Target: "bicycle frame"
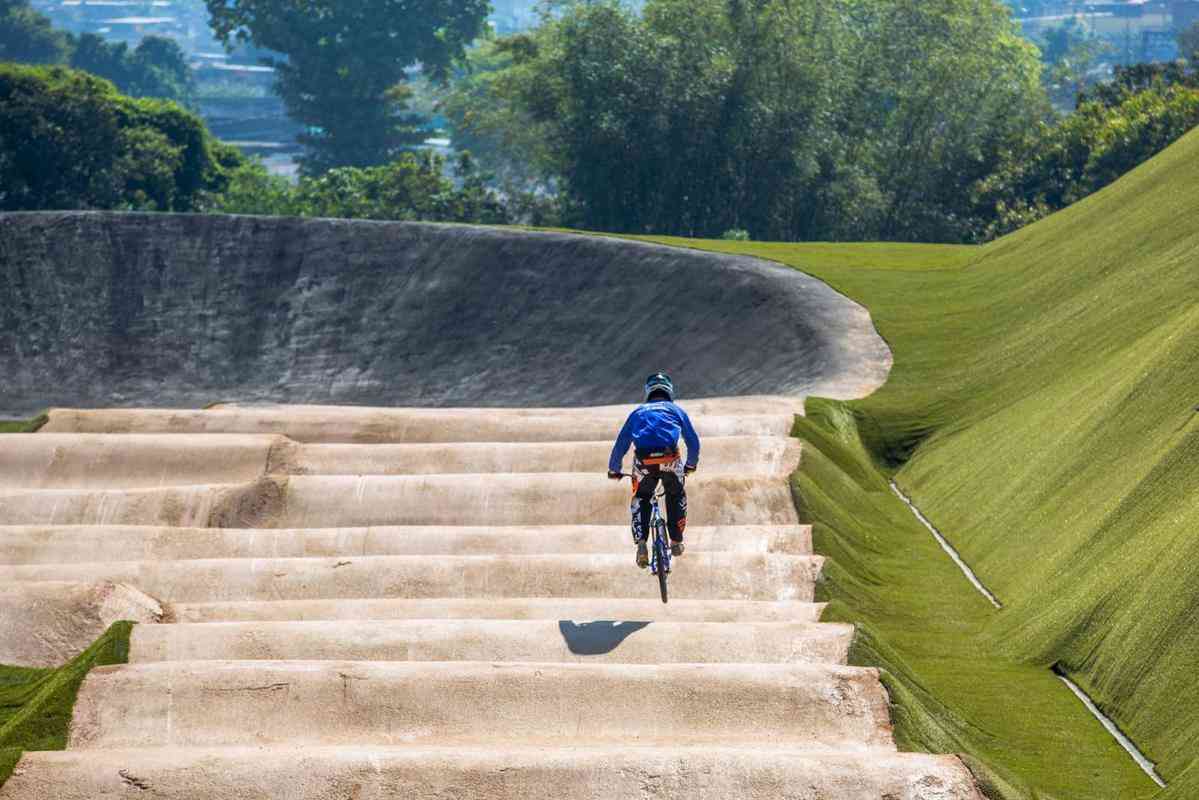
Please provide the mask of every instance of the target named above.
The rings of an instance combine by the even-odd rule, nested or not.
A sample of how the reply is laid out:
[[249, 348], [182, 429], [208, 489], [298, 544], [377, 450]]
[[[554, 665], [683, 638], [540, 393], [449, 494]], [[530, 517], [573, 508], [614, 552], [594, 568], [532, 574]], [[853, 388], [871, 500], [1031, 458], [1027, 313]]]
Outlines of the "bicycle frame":
[[[660, 488], [651, 499], [651, 517], [650, 528], [652, 532], [652, 544], [650, 570], [653, 575], [658, 575], [659, 564], [663, 565], [665, 574], [669, 574], [671, 570], [671, 556], [669, 540], [666, 531], [666, 523], [660, 512], [659, 499], [665, 496], [664, 489]], [[650, 538], [650, 531], [646, 531], [646, 537]]]
[[[671, 571], [671, 561], [672, 557], [666, 523], [661, 513], [659, 499], [665, 497], [665, 486], [659, 486], [650, 500], [651, 506], [650, 530], [645, 531], [646, 543], [652, 546], [650, 557], [650, 573], [657, 576], [663, 604], [668, 601], [667, 577]], [[626, 473], [618, 473], [621, 478], [634, 477]]]

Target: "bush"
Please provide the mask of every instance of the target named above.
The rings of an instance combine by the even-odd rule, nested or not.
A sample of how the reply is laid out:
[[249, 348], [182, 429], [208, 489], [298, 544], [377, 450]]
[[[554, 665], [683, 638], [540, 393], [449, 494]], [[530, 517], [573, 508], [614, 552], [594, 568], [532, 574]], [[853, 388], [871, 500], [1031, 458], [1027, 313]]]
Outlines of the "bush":
[[1098, 88], [1091, 99], [1085, 97], [1076, 110], [1056, 124], [1042, 124], [1023, 147], [1013, 151], [993, 174], [978, 183], [974, 190], [979, 219], [983, 221], [979, 238], [990, 239], [1029, 224], [1079, 200], [1109, 184], [1159, 152], [1199, 123], [1199, 89], [1184, 82], [1169, 84], [1161, 80], [1120, 86], [1129, 76], [1118, 76], [1115, 82]]
[[64, 58], [69, 48], [69, 40], [63, 32], [54, 29], [49, 19], [29, 6], [28, 0], [0, 0], [0, 61], [12, 61], [32, 63], [58, 63]]
[[172, 211], [204, 210], [227, 185], [229, 172], [245, 161], [236, 150], [213, 139], [200, 119], [172, 102], [125, 97], [108, 81], [68, 68], [0, 64], [0, 210], [81, 209]]
[[121, 92], [136, 97], [156, 97], [189, 104], [194, 92], [194, 81], [183, 51], [174, 40], [155, 36], [147, 36], [131, 51], [126, 43], [109, 43], [95, 34], [84, 34], [75, 41], [69, 64], [73, 68], [83, 70], [112, 81]]
[[213, 210], [228, 213], [390, 220], [430, 221], [499, 224], [511, 221], [508, 210], [500, 197], [484, 185], [483, 177], [476, 172], [468, 153], [461, 154], [454, 175], [461, 182], [459, 186], [446, 174], [446, 159], [432, 152], [404, 153], [389, 164], [365, 168], [344, 167], [330, 170], [316, 177], [304, 177], [294, 186], [284, 178], [270, 175], [262, 165], [257, 163], [242, 166], [234, 172], [228, 189]]
[[726, 241], [750, 241], [750, 235], [748, 231], [743, 229], [735, 228], [724, 231], [720, 238]]

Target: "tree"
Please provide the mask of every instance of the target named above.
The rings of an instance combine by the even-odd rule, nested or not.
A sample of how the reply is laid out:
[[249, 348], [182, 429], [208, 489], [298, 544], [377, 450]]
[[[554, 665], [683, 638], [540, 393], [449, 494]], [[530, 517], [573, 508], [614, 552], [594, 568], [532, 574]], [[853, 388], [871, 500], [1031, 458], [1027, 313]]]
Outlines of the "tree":
[[145, 36], [131, 54], [131, 60], [135, 67], [134, 78], [129, 87], [121, 89], [134, 97], [157, 97], [187, 104], [191, 102], [195, 88], [193, 76], [184, 51], [174, 39], [156, 36]]
[[119, 94], [111, 82], [68, 68], [0, 64], [0, 210], [79, 209], [113, 209], [186, 211], [203, 210], [226, 185], [229, 172], [245, 160], [233, 149], [214, 140], [198, 117], [167, 101], [130, 98]]
[[30, 8], [28, 0], [0, 0], [0, 60], [32, 64], [66, 64], [110, 80], [124, 93], [136, 97], [156, 97], [189, 103], [194, 89], [194, 81], [183, 50], [174, 40], [162, 37], [147, 36], [131, 51], [126, 43], [109, 43], [96, 34], [84, 34], [77, 38], [53, 28], [50, 19]]
[[1109, 108], [1121, 105], [1132, 96], [1144, 91], [1154, 89], [1162, 90], [1172, 86], [1182, 86], [1192, 88], [1199, 88], [1199, 70], [1189, 69], [1179, 61], [1167, 63], [1145, 63], [1115, 67], [1111, 79], [1095, 86], [1080, 95], [1079, 104], [1091, 101], [1097, 102]]
[[1199, 63], [1199, 20], [1186, 27], [1177, 33], [1177, 40], [1180, 56], [1193, 65]]
[[43, 64], [60, 62], [68, 51], [68, 41], [64, 34], [54, 29], [50, 20], [30, 7], [28, 0], [0, 0], [0, 61], [8, 61]]
[[1094, 74], [1101, 59], [1114, 51], [1111, 44], [1092, 34], [1088, 34], [1075, 17], [1056, 27], [1048, 30], [1040, 37], [1041, 56], [1046, 68], [1044, 72], [1045, 83], [1057, 108], [1067, 110], [1073, 107], [1079, 94], [1095, 82]]
[[1005, 7], [991, 0], [648, 0], [640, 16], [614, 0], [567, 3], [531, 33], [496, 43], [512, 62], [488, 78], [483, 102], [474, 90], [461, 93], [460, 119], [481, 118], [488, 127], [523, 126], [496, 139], [518, 146], [532, 138], [543, 144], [511, 157], [540, 161], [577, 212], [576, 223], [592, 229], [716, 236], [729, 229], [746, 229], [754, 239], [874, 238], [961, 241], [972, 234], [968, 188], [993, 168], [1005, 150], [1048, 113], [1036, 50], [1020, 36]]
[[125, 42], [110, 43], [95, 34], [85, 33], [75, 40], [69, 63], [71, 67], [89, 72], [113, 82], [121, 92], [134, 97], [155, 97], [172, 100], [186, 104], [191, 101], [194, 91], [194, 80], [183, 50], [173, 39], [148, 35], [131, 51]]
[[489, 171], [496, 174], [503, 183], [528, 189], [553, 180], [553, 173], [541, 127], [516, 105], [507, 101], [493, 86], [513, 64], [512, 50], [520, 40], [514, 38], [497, 42], [488, 40], [471, 49], [452, 81], [441, 87], [437, 97], [436, 109], [443, 117], [456, 149], [469, 151]]
[[883, 239], [917, 241], [964, 241], [972, 236], [968, 188], [995, 168], [1004, 153], [1050, 112], [1041, 83], [1041, 66], [1036, 48], [1021, 36], [1006, 7], [996, 3], [971, 0], [890, 0], [876, 4], [857, 26], [863, 31], [860, 56], [870, 77], [865, 90], [850, 98], [845, 107], [854, 115], [865, 115], [859, 124], [871, 146], [876, 179], [884, 201], [878, 234]]
[[423, 138], [420, 119], [407, 111], [405, 86], [407, 70], [417, 64], [432, 78], [442, 80], [467, 47], [482, 31], [489, 8], [486, 0], [206, 0], [214, 30], [227, 44], [248, 40], [283, 55], [268, 62], [277, 69], [277, 89], [292, 117], [310, 127], [303, 140], [312, 149], [303, 164], [309, 175], [345, 165], [363, 166], [385, 163]]
[[1042, 124], [1022, 147], [1013, 150], [997, 169], [974, 188], [980, 219], [986, 221], [979, 238], [992, 238], [1044, 217], [1106, 186], [1162, 150], [1199, 123], [1199, 87], [1184, 80], [1172, 83], [1162, 80], [1141, 83], [1147, 70], [1130, 69], [1117, 79], [1083, 96], [1077, 109], [1056, 124]]

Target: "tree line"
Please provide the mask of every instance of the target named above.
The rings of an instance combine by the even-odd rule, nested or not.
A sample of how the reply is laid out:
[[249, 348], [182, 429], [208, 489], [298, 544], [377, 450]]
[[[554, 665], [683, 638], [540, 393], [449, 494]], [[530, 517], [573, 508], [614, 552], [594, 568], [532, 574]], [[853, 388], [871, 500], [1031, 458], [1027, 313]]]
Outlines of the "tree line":
[[457, 139], [469, 141], [491, 170], [526, 172], [559, 190], [565, 223], [589, 229], [711, 237], [742, 229], [755, 239], [980, 242], [1036, 219], [1096, 190], [1159, 151], [1198, 122], [1194, 71], [1178, 64], [1119, 69], [1114, 81], [1078, 98], [1077, 109], [1061, 117], [1050, 107], [1039, 54], [1019, 33], [1005, 5], [989, 0], [648, 0], [639, 13], [620, 3], [600, 1], [564, 5], [530, 33], [489, 43], [473, 53], [470, 70], [450, 90], [443, 105]]
[[211, 136], [200, 118], [173, 102], [122, 95], [111, 82], [84, 72], [58, 66], [34, 66], [0, 63], [0, 211], [63, 209], [108, 209], [142, 211], [210, 212], [493, 223], [511, 223], [516, 206], [489, 188], [468, 154], [460, 156], [451, 170], [435, 153], [403, 153], [385, 166], [336, 168], [293, 184]]
[[[986, 241], [1076, 201], [1144, 161], [1199, 122], [1199, 80], [1191, 63], [1120, 68], [1113, 80], [1084, 90], [1070, 114], [1056, 114], [1049, 103], [1039, 50], [1020, 35], [1005, 6], [995, 0], [648, 0], [636, 11], [614, 0], [568, 1], [547, 6], [540, 25], [526, 34], [478, 42], [487, 10], [484, 0], [206, 0], [219, 37], [275, 51], [280, 90], [292, 115], [307, 123], [309, 152], [299, 183], [289, 183], [213, 140], [200, 121], [178, 106], [124, 96], [150, 90], [116, 67], [158, 47], [150, 38], [134, 49], [64, 38], [29, 11], [26, 0], [0, 0], [0, 57], [76, 64], [120, 76], [117, 86], [65, 69], [0, 67], [0, 208], [132, 208], [546, 224], [607, 231], [790, 240]], [[418, 147], [430, 125], [409, 110], [414, 62], [435, 86], [456, 147], [468, 151], [451, 163]]]
[[32, 8], [27, 0], [0, 0], [0, 60], [33, 64], [57, 64], [85, 71], [112, 81], [123, 93], [136, 97], [154, 97], [190, 104], [194, 91], [194, 81], [183, 51], [175, 41], [166, 37], [147, 36], [133, 49], [123, 42], [111, 43], [94, 34], [87, 33], [77, 36], [54, 28], [49, 19]]

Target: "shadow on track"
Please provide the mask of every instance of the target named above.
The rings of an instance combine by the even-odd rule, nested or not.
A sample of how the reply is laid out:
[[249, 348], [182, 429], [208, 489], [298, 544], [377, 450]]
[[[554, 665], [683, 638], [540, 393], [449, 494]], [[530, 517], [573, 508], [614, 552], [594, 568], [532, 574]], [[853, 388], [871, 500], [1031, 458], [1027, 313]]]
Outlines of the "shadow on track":
[[614, 651], [626, 638], [649, 625], [647, 621], [627, 621], [601, 620], [579, 623], [567, 620], [559, 620], [559, 629], [571, 653], [578, 655], [602, 655]]

